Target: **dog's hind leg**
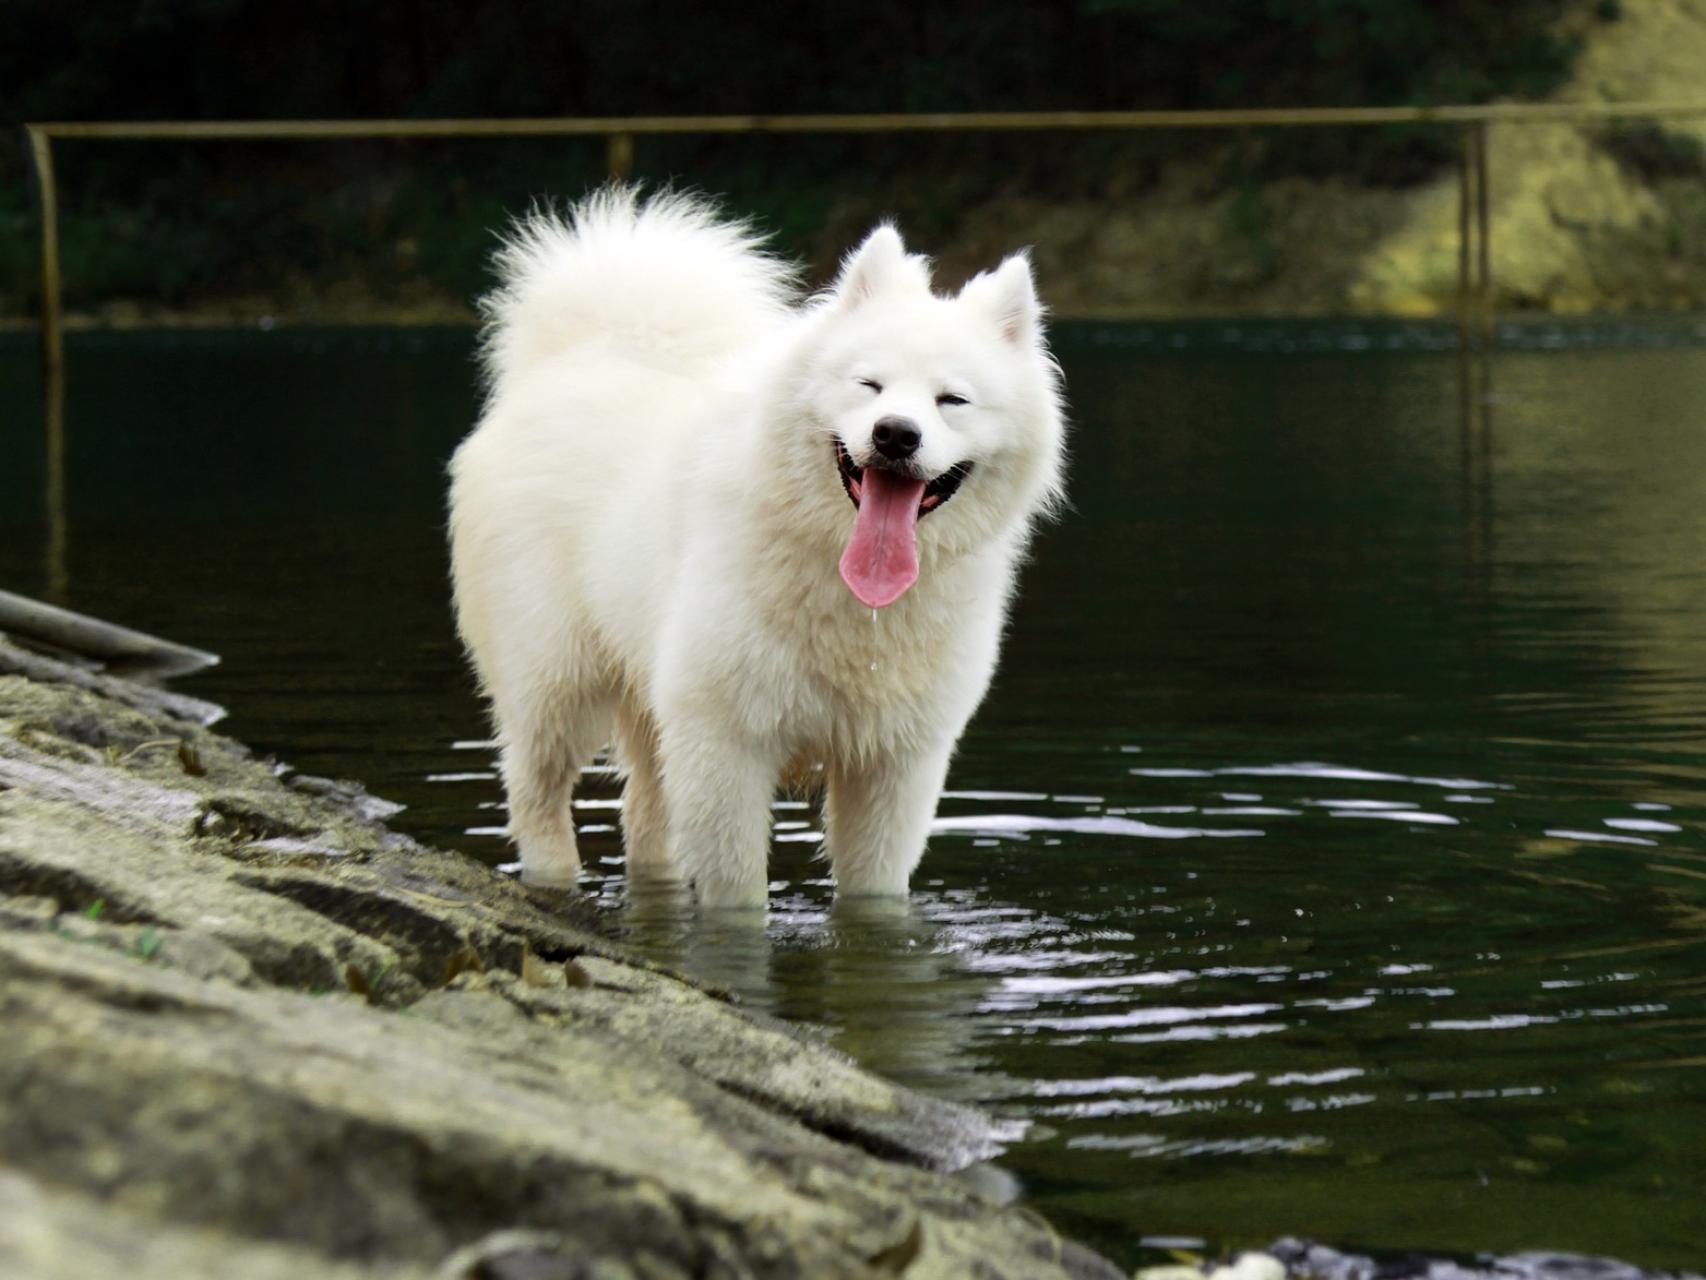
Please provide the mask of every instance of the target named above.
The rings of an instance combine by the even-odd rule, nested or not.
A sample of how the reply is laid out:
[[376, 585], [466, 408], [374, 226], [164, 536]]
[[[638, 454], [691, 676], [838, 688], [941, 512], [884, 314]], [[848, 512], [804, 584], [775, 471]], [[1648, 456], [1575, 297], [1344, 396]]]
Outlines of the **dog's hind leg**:
[[622, 833], [628, 881], [671, 882], [681, 879], [670, 848], [666, 808], [655, 723], [645, 711], [625, 702], [616, 716], [616, 738], [619, 759], [626, 770], [622, 801]]
[[608, 740], [612, 712], [607, 698], [560, 686], [530, 699], [497, 706], [501, 745], [501, 767], [508, 799], [510, 832], [520, 850], [523, 881], [557, 887], [573, 887], [580, 873], [571, 800], [578, 773]]
[[931, 749], [852, 764], [830, 763], [828, 793], [825, 806], [826, 842], [838, 895], [905, 895], [911, 875], [921, 859], [930, 826], [945, 779], [952, 743]]

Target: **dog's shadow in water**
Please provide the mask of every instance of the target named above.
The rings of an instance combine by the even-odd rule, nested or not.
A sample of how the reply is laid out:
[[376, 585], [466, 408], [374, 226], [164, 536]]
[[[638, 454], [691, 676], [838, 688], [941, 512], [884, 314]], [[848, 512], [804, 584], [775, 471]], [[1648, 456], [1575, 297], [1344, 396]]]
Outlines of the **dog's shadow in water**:
[[976, 1015], [993, 983], [967, 965], [949, 930], [927, 918], [926, 904], [915, 898], [848, 898], [829, 903], [783, 894], [767, 910], [704, 910], [681, 887], [635, 884], [628, 889], [618, 915], [623, 939], [647, 956], [710, 987], [729, 992], [742, 1007], [823, 1030], [833, 1045], [875, 1072], [939, 1095], [971, 1100], [990, 1092], [992, 1081], [980, 1073]]

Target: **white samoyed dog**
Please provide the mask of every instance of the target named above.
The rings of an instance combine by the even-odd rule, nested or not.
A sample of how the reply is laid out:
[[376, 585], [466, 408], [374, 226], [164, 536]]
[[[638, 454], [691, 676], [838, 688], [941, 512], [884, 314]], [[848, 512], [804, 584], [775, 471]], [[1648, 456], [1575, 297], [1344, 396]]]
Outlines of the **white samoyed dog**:
[[932, 292], [929, 264], [883, 224], [849, 255], [833, 287], [801, 303], [788, 267], [763, 252], [753, 234], [690, 197], [612, 188], [569, 210], [524, 221], [499, 256], [502, 284], [486, 302], [489, 403], [452, 463], [450, 535], [458, 626], [493, 708], [511, 823], [526, 881], [572, 885], [580, 871], [570, 799], [580, 769], [609, 743], [626, 773], [622, 825], [629, 879], [690, 880], [702, 905], [753, 907], [765, 903], [772, 800], [782, 777], [822, 767], [828, 856], [840, 894], [902, 895], [921, 856], [954, 746], [990, 683], [1017, 571], [1036, 520], [1061, 497], [1064, 428], [1061, 391], [1027, 257], [1016, 254], [949, 297]]

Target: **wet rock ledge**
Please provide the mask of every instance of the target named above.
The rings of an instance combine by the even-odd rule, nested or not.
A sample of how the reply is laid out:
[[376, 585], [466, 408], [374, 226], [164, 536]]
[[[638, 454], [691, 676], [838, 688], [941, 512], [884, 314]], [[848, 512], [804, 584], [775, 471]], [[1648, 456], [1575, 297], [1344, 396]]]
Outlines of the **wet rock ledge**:
[[587, 908], [565, 895], [527, 889], [462, 856], [423, 847], [382, 825], [387, 807], [351, 787], [296, 775], [205, 729], [206, 705], [55, 662], [0, 640], [0, 1274], [16, 1280], [199, 1276], [541, 1280], [701, 1277], [1115, 1277], [1117, 1269], [955, 1171], [993, 1155], [1000, 1135], [976, 1112], [920, 1096], [869, 1075], [838, 1054], [641, 961], [601, 936]]

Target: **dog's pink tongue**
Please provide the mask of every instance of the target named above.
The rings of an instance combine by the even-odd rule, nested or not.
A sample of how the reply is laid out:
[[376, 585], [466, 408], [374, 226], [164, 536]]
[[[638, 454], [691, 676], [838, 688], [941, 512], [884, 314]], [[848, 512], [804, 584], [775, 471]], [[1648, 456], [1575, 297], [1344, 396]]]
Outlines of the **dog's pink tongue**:
[[869, 468], [863, 472], [860, 501], [853, 531], [840, 562], [840, 575], [856, 597], [865, 605], [878, 609], [893, 603], [915, 584], [919, 573], [915, 532], [925, 481], [904, 478], [887, 471]]

